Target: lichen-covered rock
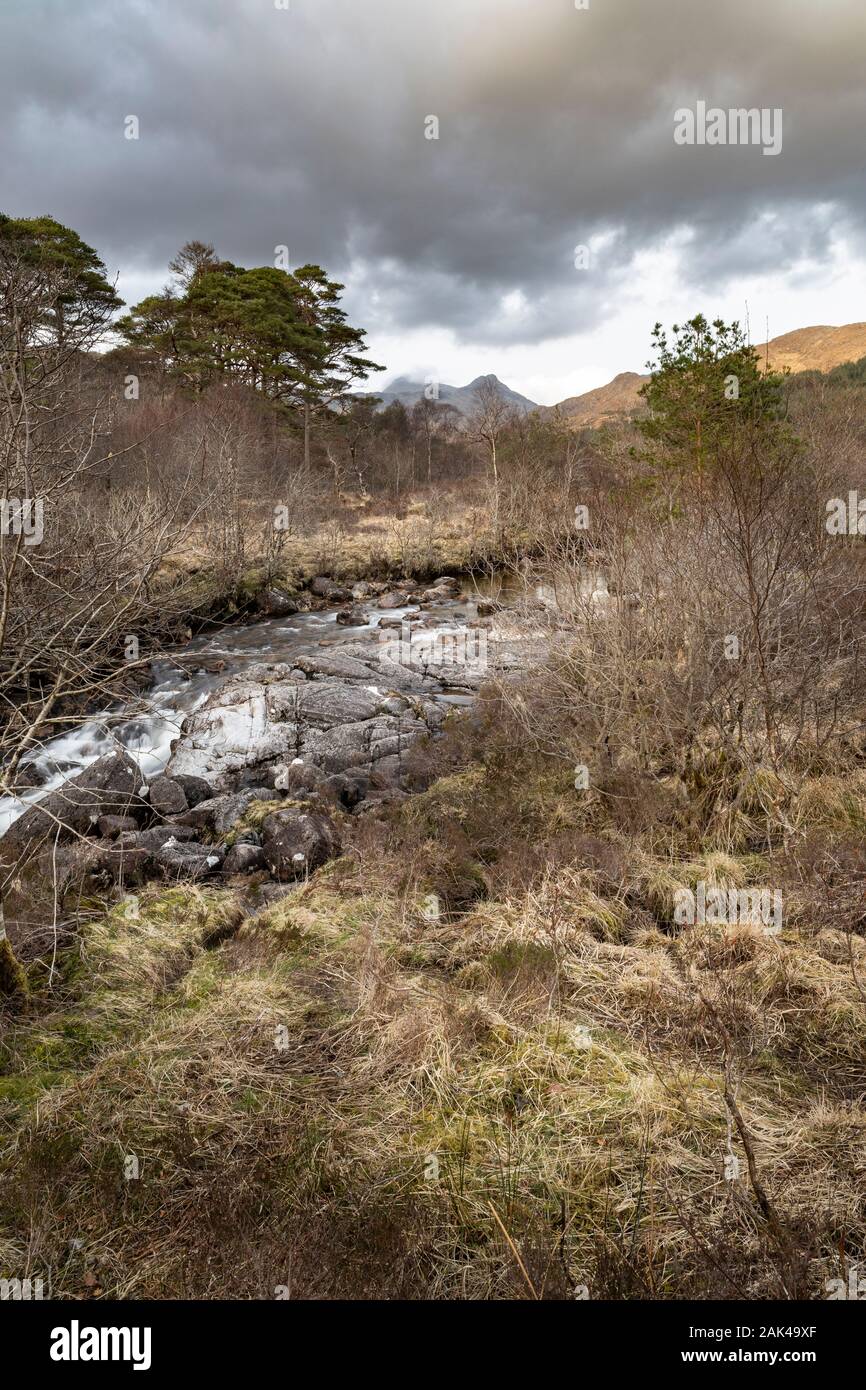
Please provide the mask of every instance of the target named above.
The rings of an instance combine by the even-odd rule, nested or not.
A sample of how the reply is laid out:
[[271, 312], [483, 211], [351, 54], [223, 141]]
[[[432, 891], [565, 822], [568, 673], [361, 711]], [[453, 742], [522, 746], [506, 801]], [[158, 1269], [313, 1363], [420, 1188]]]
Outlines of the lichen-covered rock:
[[225, 855], [224, 849], [219, 846], [203, 846], [195, 842], [187, 842], [170, 839], [157, 851], [154, 857], [166, 879], [196, 881], [217, 872], [222, 866]]
[[251, 873], [266, 867], [265, 855], [260, 845], [243, 842], [237, 842], [229, 851], [223, 864], [223, 872], [228, 875], [239, 873]]
[[253, 801], [260, 800], [275, 800], [273, 789], [266, 786], [254, 786], [232, 793], [228, 793], [202, 802], [175, 818], [173, 825], [192, 828], [192, 830], [212, 830], [219, 834], [226, 834], [240, 821]]
[[262, 826], [262, 847], [267, 865], [277, 879], [286, 880], [302, 877], [340, 852], [340, 841], [335, 825], [329, 816], [321, 813], [287, 809], [274, 813], [266, 818]]
[[195, 829], [177, 824], [165, 824], [140, 831], [122, 832], [118, 838], [118, 848], [144, 850], [152, 854], [171, 839], [191, 841], [196, 838]]

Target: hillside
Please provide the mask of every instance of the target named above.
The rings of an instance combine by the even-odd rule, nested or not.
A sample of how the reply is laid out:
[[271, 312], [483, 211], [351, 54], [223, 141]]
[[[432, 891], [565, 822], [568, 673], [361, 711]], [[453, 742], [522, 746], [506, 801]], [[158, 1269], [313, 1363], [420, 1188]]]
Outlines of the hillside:
[[866, 354], [866, 321], [836, 327], [822, 325], [796, 330], [771, 340], [766, 350], [770, 364], [779, 371], [786, 368], [793, 372], [809, 370], [827, 371], [845, 362], [858, 360]]
[[581, 395], [566, 399], [550, 409], [561, 413], [574, 428], [590, 427], [594, 428], [623, 413], [638, 408], [640, 401], [638, 393], [641, 385], [648, 380], [649, 376], [631, 372], [619, 373], [611, 382]]
[[[778, 370], [789, 369], [792, 373], [810, 370], [827, 371], [845, 362], [857, 360], [866, 355], [866, 321], [837, 327], [822, 325], [795, 330], [773, 339], [766, 345], [756, 345], [762, 357]], [[640, 406], [639, 388], [650, 377], [633, 372], [623, 372], [605, 385], [580, 395], [566, 399], [550, 409], [560, 412], [573, 428], [596, 427]]]

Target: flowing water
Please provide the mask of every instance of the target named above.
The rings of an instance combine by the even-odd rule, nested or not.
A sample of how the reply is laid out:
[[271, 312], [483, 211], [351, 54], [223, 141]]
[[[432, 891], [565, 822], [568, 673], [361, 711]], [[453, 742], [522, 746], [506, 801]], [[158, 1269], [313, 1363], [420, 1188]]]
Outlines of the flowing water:
[[[359, 642], [374, 649], [385, 635], [376, 631], [385, 612], [360, 604], [368, 621], [352, 628], [336, 624], [337, 608], [263, 620], [204, 634], [152, 663], [152, 684], [138, 699], [104, 710], [43, 745], [21, 763], [23, 772], [37, 784], [16, 796], [0, 797], [0, 835], [35, 800], [103, 755], [123, 747], [136, 760], [144, 776], [150, 779], [165, 767], [185, 718], [202, 704], [226, 676], [257, 662], [290, 664], [296, 655], [315, 652], [319, 647]], [[455, 600], [425, 607], [425, 614], [436, 622], [424, 632], [465, 632], [467, 623], [478, 615], [475, 601]], [[389, 619], [419, 612], [417, 605], [387, 611]], [[456, 703], [468, 703], [467, 695], [447, 694], [441, 698]], [[196, 669], [194, 658], [200, 657], [202, 665]], [[183, 659], [183, 669], [171, 658]]]

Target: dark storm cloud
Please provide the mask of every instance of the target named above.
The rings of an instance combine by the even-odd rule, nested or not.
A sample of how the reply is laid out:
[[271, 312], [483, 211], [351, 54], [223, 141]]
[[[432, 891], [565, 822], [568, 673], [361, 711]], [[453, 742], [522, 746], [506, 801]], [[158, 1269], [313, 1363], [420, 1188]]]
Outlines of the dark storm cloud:
[[[353, 312], [379, 333], [436, 324], [478, 343], [534, 342], [591, 327], [627, 273], [633, 254], [687, 227], [685, 270], [703, 286], [824, 256], [839, 229], [859, 238], [864, 196], [866, 10], [860, 0], [706, 0], [594, 0], [581, 12], [568, 0], [293, 0], [286, 12], [267, 0], [4, 0], [0, 29], [0, 116], [3, 133], [3, 209], [21, 215], [48, 211], [77, 228], [114, 266], [161, 283], [169, 256], [189, 236], [212, 240], [222, 254], [246, 264], [271, 262], [276, 244], [287, 243], [294, 263], [312, 259], [349, 278]], [[673, 140], [674, 112], [699, 100], [722, 107], [781, 107], [785, 115], [783, 153], [770, 159], [754, 147], [678, 147]], [[607, 234], [588, 271], [574, 270], [574, 247]], [[123, 139], [123, 117], [134, 113], [142, 125], [138, 142]], [[441, 121], [438, 142], [423, 138], [428, 114]]]

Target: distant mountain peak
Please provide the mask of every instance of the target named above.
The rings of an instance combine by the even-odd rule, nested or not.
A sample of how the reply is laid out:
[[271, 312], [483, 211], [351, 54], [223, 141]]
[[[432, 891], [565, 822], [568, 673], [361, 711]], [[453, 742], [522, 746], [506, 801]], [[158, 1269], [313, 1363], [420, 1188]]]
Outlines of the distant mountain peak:
[[[495, 385], [505, 400], [517, 410], [528, 412], [537, 408], [537, 403], [513, 390], [492, 373], [479, 376], [465, 386], [458, 387], [442, 382], [438, 383], [438, 402], [453, 406], [466, 416], [470, 413], [474, 404], [474, 392], [487, 383]], [[378, 392], [371, 393], [381, 398], [384, 408], [397, 399], [408, 409], [424, 397], [428, 387], [426, 381], [418, 381], [406, 376], [399, 376]]]

